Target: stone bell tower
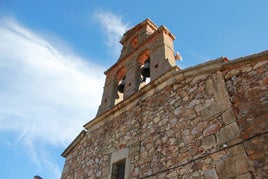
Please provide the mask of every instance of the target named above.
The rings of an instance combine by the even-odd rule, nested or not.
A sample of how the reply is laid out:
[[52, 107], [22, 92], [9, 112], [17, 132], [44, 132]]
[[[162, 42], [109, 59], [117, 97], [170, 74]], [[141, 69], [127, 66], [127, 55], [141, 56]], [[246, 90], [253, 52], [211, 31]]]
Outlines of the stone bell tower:
[[120, 57], [116, 63], [105, 72], [106, 78], [101, 104], [98, 110], [97, 116], [107, 111], [117, 104], [141, 89], [148, 81], [152, 81], [161, 76], [174, 66], [176, 65], [175, 62], [173, 42], [175, 38], [173, 34], [171, 34], [167, 28], [163, 26], [157, 27], [150, 19], [146, 19], [125, 33], [120, 41], [123, 46]]

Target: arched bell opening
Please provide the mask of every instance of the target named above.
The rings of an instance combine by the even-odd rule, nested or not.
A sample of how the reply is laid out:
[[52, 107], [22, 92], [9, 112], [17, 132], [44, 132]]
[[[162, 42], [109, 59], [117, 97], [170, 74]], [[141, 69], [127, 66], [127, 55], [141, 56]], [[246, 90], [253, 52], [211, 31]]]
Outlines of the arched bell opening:
[[125, 81], [125, 76], [123, 76], [121, 80], [118, 82], [117, 87], [118, 92], [123, 93], [124, 93]]
[[150, 65], [151, 67], [150, 60], [150, 52], [148, 49], [144, 51], [139, 55], [138, 62], [140, 66], [140, 82], [139, 89], [146, 85], [146, 84], [150, 82], [151, 72], [150, 68], [151, 69]]
[[143, 65], [142, 65], [140, 69], [141, 71], [141, 78], [142, 82], [146, 82], [146, 78], [147, 80], [150, 79], [150, 57], [148, 57], [145, 61]]
[[126, 83], [126, 69], [127, 68], [123, 67], [116, 73], [116, 84], [115, 82], [116, 87], [116, 91], [115, 104], [116, 104], [122, 101], [124, 96], [125, 87]]

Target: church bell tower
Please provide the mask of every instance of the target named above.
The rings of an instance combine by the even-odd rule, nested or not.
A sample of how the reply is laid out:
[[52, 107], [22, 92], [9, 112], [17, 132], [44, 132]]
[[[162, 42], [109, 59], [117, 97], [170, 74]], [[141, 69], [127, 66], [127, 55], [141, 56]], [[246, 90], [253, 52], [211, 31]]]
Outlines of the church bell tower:
[[175, 62], [173, 42], [175, 38], [173, 34], [171, 34], [167, 28], [163, 26], [158, 27], [149, 19], [145, 20], [129, 30], [124, 34], [120, 42], [123, 45], [120, 57], [116, 63], [105, 72], [106, 78], [101, 104], [96, 115], [98, 116], [109, 110], [115, 105], [137, 92], [144, 86], [150, 82], [156, 79], [168, 71], [177, 64]]

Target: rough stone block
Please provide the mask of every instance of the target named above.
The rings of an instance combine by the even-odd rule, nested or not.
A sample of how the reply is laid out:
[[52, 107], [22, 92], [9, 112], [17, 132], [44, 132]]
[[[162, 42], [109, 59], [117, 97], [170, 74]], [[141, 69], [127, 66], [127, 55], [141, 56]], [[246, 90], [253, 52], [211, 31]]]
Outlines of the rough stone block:
[[229, 109], [225, 111], [222, 115], [223, 121], [225, 125], [227, 125], [233, 122], [235, 122], [235, 117], [233, 112], [232, 109]]
[[228, 79], [235, 75], [239, 73], [241, 71], [238, 69], [232, 69], [232, 70], [228, 72], [225, 76], [225, 79]]
[[215, 169], [208, 169], [210, 170], [206, 170], [204, 171], [205, 177], [207, 179], [218, 179], [218, 176]]
[[191, 80], [191, 85], [195, 85], [198, 81], [201, 81], [207, 78], [208, 75], [206, 74], [202, 75], [199, 75], [193, 78], [192, 82]]
[[263, 61], [258, 63], [252, 68], [255, 69], [256, 69], [268, 63], [268, 61]]
[[209, 149], [213, 147], [213, 145], [217, 144], [216, 143], [216, 140], [214, 135], [209, 135], [211, 136], [205, 137], [202, 141], [202, 147], [205, 149]]
[[[240, 132], [238, 126], [236, 122], [234, 122], [226, 126], [216, 133], [217, 141], [218, 144], [223, 144], [223, 143], [231, 145], [235, 142], [241, 141], [241, 137]], [[234, 140], [237, 139], [239, 140]]]
[[238, 176], [249, 171], [250, 171], [250, 169], [248, 161], [245, 153], [240, 153], [236, 155], [231, 155], [228, 157], [221, 160], [217, 162], [217, 171], [219, 178], [229, 178]]
[[202, 120], [206, 120], [219, 114], [229, 108], [231, 105], [230, 101], [227, 99], [222, 99], [222, 100], [217, 102], [213, 102], [207, 107], [201, 111], [200, 117]]
[[203, 135], [204, 137], [214, 134], [221, 128], [221, 124], [220, 123], [216, 123], [211, 125], [203, 131]]
[[103, 169], [103, 176], [108, 176], [110, 173], [110, 166], [106, 167]]
[[250, 173], [248, 172], [246, 173], [238, 176], [234, 179], [252, 179], [252, 177]]
[[165, 177], [170, 178], [175, 178], [177, 175], [176, 171], [174, 171], [170, 173]]
[[231, 155], [235, 155], [245, 151], [244, 146], [245, 145], [240, 144], [238, 145], [236, 145], [228, 149], [228, 150]]
[[223, 78], [222, 73], [218, 71], [213, 77], [214, 77], [214, 81], [213, 85], [214, 93], [216, 100], [218, 101], [224, 98], [227, 99], [229, 98], [228, 92], [227, 92], [224, 79]]

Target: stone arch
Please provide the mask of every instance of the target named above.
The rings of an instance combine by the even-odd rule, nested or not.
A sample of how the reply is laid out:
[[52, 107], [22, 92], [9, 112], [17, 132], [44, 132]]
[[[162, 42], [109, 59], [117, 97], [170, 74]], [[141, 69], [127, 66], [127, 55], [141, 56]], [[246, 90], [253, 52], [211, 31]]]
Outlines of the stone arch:
[[149, 49], [144, 50], [143, 53], [142, 51], [138, 57], [137, 62], [141, 65], [143, 65], [145, 61], [149, 58], [150, 58], [150, 53]]
[[126, 66], [124, 66], [120, 68], [116, 73], [116, 79], [118, 83], [121, 79], [122, 81], [122, 79], [126, 74]]
[[[140, 53], [140, 54], [137, 59], [137, 63], [139, 64], [140, 72], [140, 78], [141, 78], [140, 82], [139, 89], [141, 88], [149, 82], [150, 82], [150, 68], [151, 70], [150, 65], [150, 51], [151, 50], [147, 49]], [[143, 70], [147, 62], [147, 70], [149, 66], [149, 76], [145, 76], [143, 73]]]

